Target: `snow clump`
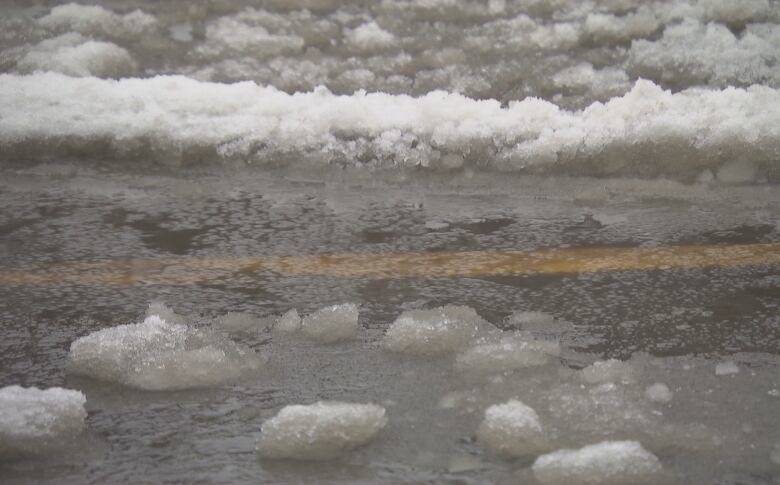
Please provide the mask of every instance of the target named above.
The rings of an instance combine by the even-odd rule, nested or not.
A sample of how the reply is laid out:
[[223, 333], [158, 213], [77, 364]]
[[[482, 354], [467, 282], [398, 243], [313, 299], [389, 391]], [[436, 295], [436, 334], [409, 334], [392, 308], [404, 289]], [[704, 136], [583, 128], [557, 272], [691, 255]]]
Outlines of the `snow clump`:
[[252, 349], [236, 343], [213, 332], [193, 328], [182, 324], [170, 323], [154, 314], [140, 323], [107, 328], [77, 339], [71, 346], [67, 361], [67, 370], [72, 374], [84, 376], [146, 390], [169, 390], [215, 386], [236, 381], [248, 373], [258, 370], [264, 362]]
[[[347, 303], [331, 306], [320, 309], [302, 319], [301, 330], [303, 334], [313, 339], [323, 343], [333, 343], [338, 341], [352, 339], [357, 335], [359, 329], [358, 322], [359, 311], [355, 304]], [[294, 320], [291, 315], [290, 320]]]
[[505, 403], [491, 406], [485, 411], [485, 417], [478, 430], [477, 435], [478, 442], [486, 448], [505, 458], [514, 458], [539, 452], [547, 447], [547, 440], [537, 413], [532, 408], [517, 400], [511, 400]]
[[81, 433], [85, 426], [86, 411], [84, 407], [86, 400], [84, 394], [79, 391], [65, 389], [57, 387], [42, 390], [35, 388], [25, 388], [14, 385], [0, 389], [0, 455], [36, 453], [43, 452], [65, 442]]
[[339, 402], [318, 402], [311, 405], [289, 405], [280, 410], [278, 414], [264, 423], [257, 445], [257, 451], [264, 459], [327, 460], [338, 458], [345, 452], [365, 444], [372, 440], [387, 423], [384, 407], [372, 404], [359, 404]]
[[585, 484], [615, 485], [643, 483], [651, 482], [661, 470], [661, 466], [656, 456], [644, 449], [640, 443], [635, 441], [606, 441], [574, 450], [563, 449], [538, 457], [531, 468], [538, 481], [545, 485]]
[[439, 356], [463, 350], [482, 333], [497, 329], [484, 320], [471, 307], [447, 305], [429, 310], [410, 310], [402, 313], [390, 326], [384, 338], [384, 346], [391, 351], [414, 354], [422, 356]]

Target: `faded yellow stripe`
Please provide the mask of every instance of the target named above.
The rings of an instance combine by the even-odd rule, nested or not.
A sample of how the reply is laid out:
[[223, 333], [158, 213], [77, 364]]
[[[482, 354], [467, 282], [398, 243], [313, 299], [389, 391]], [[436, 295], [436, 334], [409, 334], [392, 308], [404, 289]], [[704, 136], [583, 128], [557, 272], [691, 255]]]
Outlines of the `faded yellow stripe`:
[[603, 272], [607, 271], [746, 266], [780, 264], [780, 244], [750, 244], [746, 245], [697, 245], [643, 248], [598, 247], [549, 249], [530, 251], [461, 251], [402, 253], [312, 255], [302, 256], [213, 258], [185, 258], [169, 260], [124, 260], [89, 262], [70, 262], [51, 265], [45, 271], [0, 273], [0, 285], [59, 285], [68, 284], [101, 285], [166, 284], [182, 285], [193, 284], [237, 273], [273, 273], [292, 276], [300, 275], [375, 278], [481, 276], [514, 274]]

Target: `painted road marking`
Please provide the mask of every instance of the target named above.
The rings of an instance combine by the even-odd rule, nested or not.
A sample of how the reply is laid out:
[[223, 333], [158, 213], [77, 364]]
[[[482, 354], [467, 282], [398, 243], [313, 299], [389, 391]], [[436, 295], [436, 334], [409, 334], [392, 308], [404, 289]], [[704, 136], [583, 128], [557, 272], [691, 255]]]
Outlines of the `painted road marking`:
[[117, 285], [124, 286], [146, 284], [177, 285], [198, 284], [217, 278], [240, 274], [268, 273], [290, 276], [325, 276], [345, 278], [367, 278], [376, 279], [457, 277], [526, 274], [580, 273], [631, 270], [676, 269], [780, 264], [780, 243], [735, 245], [698, 245], [655, 247], [611, 247], [563, 248], [526, 251], [507, 251], [503, 250], [354, 254], [218, 258], [180, 258], [168, 260], [116, 260], [89, 262], [65, 262], [48, 265], [42, 270], [0, 272], [0, 285]]

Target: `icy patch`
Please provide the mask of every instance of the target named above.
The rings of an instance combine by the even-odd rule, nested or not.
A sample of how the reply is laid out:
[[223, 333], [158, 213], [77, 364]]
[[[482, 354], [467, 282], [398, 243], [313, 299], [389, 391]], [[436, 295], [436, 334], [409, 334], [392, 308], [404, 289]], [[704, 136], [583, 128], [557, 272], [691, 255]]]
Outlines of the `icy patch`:
[[543, 342], [539, 343], [527, 340], [519, 336], [509, 336], [501, 338], [500, 342], [480, 344], [470, 348], [465, 352], [457, 356], [455, 363], [455, 368], [463, 372], [494, 373], [544, 365], [549, 362], [549, 354], [557, 355], [557, 344]]
[[593, 384], [609, 382], [622, 383], [630, 383], [634, 382], [634, 368], [630, 363], [620, 361], [615, 359], [611, 359], [606, 361], [601, 361], [595, 362], [581, 371], [582, 379], [589, 383]]
[[716, 364], [715, 370], [715, 374], [719, 376], [728, 375], [738, 374], [740, 372], [739, 368], [735, 362], [731, 361], [720, 362], [720, 363]]
[[538, 457], [532, 467], [533, 473], [540, 482], [545, 485], [572, 484], [610, 484], [647, 483], [657, 479], [662, 467], [656, 456], [644, 449], [640, 443], [635, 441], [605, 441], [600, 443], [586, 446], [576, 450], [564, 449]]
[[168, 390], [215, 386], [235, 381], [248, 374], [258, 370], [263, 364], [263, 360], [250, 349], [214, 333], [175, 323], [170, 323], [153, 314], [141, 323], [117, 326], [98, 331], [76, 340], [71, 346], [67, 361], [67, 369], [70, 373], [147, 390]]
[[93, 76], [105, 78], [117, 78], [130, 75], [136, 70], [136, 64], [128, 51], [112, 43], [89, 40], [79, 34], [71, 33], [54, 38], [42, 41], [25, 54], [17, 63], [17, 69], [23, 73], [29, 73], [43, 71], [59, 72], [66, 75], [80, 77]]
[[447, 305], [429, 310], [411, 310], [403, 312], [389, 327], [384, 338], [384, 346], [391, 351], [407, 353], [425, 356], [438, 356], [463, 350], [481, 333], [496, 329], [479, 316], [474, 309], [468, 307]]
[[386, 424], [385, 409], [379, 405], [335, 402], [318, 402], [311, 405], [292, 405], [284, 407], [276, 416], [262, 424], [262, 433], [257, 444], [257, 450], [261, 457], [272, 459], [316, 460], [328, 460], [337, 458], [345, 452], [365, 444], [372, 440]]
[[655, 383], [645, 389], [645, 395], [650, 401], [658, 403], [670, 403], [673, 397], [673, 393], [666, 384], [660, 383]]
[[62, 445], [83, 431], [85, 425], [84, 421], [87, 415], [84, 406], [87, 398], [79, 391], [57, 388], [42, 390], [35, 388], [23, 388], [19, 386], [9, 386], [0, 389], [0, 455], [19, 453], [41, 453], [58, 445]]
[[301, 326], [301, 330], [303, 334], [313, 339], [323, 343], [331, 343], [343, 340], [353, 339], [357, 334], [359, 329], [358, 322], [359, 311], [355, 304], [347, 303], [323, 308], [303, 318]]
[[156, 29], [157, 25], [156, 18], [139, 10], [134, 11], [125, 15], [119, 15], [100, 6], [90, 6], [72, 3], [54, 7], [49, 14], [39, 19], [38, 23], [45, 28], [58, 31], [74, 31], [86, 35], [96, 35], [123, 38], [130, 40], [138, 39]]
[[482, 446], [505, 458], [513, 458], [532, 454], [544, 449], [548, 446], [546, 437], [537, 413], [531, 408], [517, 400], [511, 400], [506, 403], [491, 406], [486, 410], [484, 419], [477, 432], [477, 439]]
[[297, 310], [293, 308], [289, 310], [277, 319], [274, 324], [273, 329], [274, 332], [283, 333], [294, 333], [300, 330], [302, 322]]

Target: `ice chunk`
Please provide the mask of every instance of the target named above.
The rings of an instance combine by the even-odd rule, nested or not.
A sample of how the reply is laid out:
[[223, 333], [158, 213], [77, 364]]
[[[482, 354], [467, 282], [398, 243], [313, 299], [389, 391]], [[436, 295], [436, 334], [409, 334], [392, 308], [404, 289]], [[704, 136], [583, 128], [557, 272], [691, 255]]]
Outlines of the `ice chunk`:
[[409, 353], [424, 356], [438, 356], [463, 350], [482, 332], [494, 330], [494, 327], [485, 321], [471, 307], [447, 305], [429, 310], [411, 310], [403, 312], [389, 327], [384, 338], [384, 346], [391, 351]]
[[662, 467], [656, 456], [644, 449], [640, 443], [635, 441], [605, 441], [574, 450], [564, 449], [538, 457], [532, 467], [533, 473], [540, 482], [545, 485], [582, 484], [624, 484], [647, 483], [657, 479]]
[[273, 332], [286, 333], [293, 333], [299, 331], [301, 328], [301, 319], [296, 309], [294, 308], [289, 310], [277, 319], [273, 327]]
[[307, 336], [323, 343], [330, 343], [354, 338], [357, 334], [359, 329], [358, 322], [359, 313], [356, 304], [346, 303], [323, 308], [303, 318], [301, 326], [302, 333]]
[[135, 62], [128, 51], [110, 42], [100, 42], [86, 39], [78, 34], [71, 33], [54, 38], [42, 41], [25, 54], [17, 63], [17, 69], [23, 73], [30, 73], [38, 71], [51, 71], [78, 77], [93, 76], [107, 78], [118, 78], [132, 74], [136, 68]]
[[384, 407], [372, 404], [358, 404], [339, 402], [318, 402], [311, 405], [292, 405], [284, 407], [277, 415], [264, 423], [257, 445], [257, 451], [262, 457], [272, 459], [317, 460], [327, 460], [337, 458], [345, 452], [365, 444], [372, 440], [387, 423]]
[[716, 364], [715, 370], [715, 374], [719, 376], [735, 374], [739, 373], [739, 368], [735, 362], [731, 361], [723, 361], [725, 362], [720, 362]]
[[44, 390], [33, 388], [25, 388], [18, 386], [10, 386], [0, 389], [0, 455], [20, 453], [38, 453], [66, 443], [84, 430], [84, 421], [87, 415], [84, 406], [86, 399], [82, 392], [55, 387]]
[[477, 432], [477, 439], [481, 445], [497, 454], [506, 458], [512, 458], [532, 454], [544, 449], [549, 446], [537, 413], [532, 408], [517, 400], [511, 400], [505, 403], [491, 406], [485, 411], [485, 417]]
[[547, 364], [549, 360], [548, 353], [544, 350], [552, 350], [554, 354], [556, 349], [547, 349], [552, 346], [545, 342], [541, 342], [539, 346], [533, 341], [528, 341], [518, 336], [503, 337], [498, 343], [487, 343], [474, 346], [470, 348], [465, 352], [457, 356], [455, 363], [456, 369], [467, 372], [482, 372], [486, 373], [499, 372], [529, 367], [539, 366]]
[[215, 323], [217, 327], [232, 334], [254, 334], [267, 329], [273, 322], [270, 318], [260, 318], [248, 313], [238, 312], [229, 312], [218, 318]]
[[209, 23], [206, 27], [206, 41], [198, 47], [197, 52], [205, 57], [214, 58], [223, 56], [227, 54], [244, 54], [263, 58], [283, 54], [292, 54], [298, 52], [303, 48], [305, 41], [301, 36], [287, 31], [288, 23], [265, 11], [248, 8], [235, 15], [221, 17]]
[[662, 383], [655, 383], [645, 389], [645, 395], [650, 401], [658, 403], [670, 403], [673, 397], [673, 393], [666, 384]]
[[625, 383], [629, 383], [634, 381], [634, 370], [631, 364], [627, 362], [623, 362], [615, 359], [610, 359], [606, 361], [598, 361], [585, 368], [581, 372], [582, 378], [587, 382], [592, 384], [608, 382]]
[[196, 329], [183, 324], [169, 323], [155, 314], [146, 318], [142, 323], [117, 326], [98, 331], [76, 340], [71, 346], [67, 362], [67, 370], [71, 373], [148, 390], [167, 390], [214, 386], [236, 381], [242, 377], [259, 369], [263, 361], [254, 351], [212, 332]]

